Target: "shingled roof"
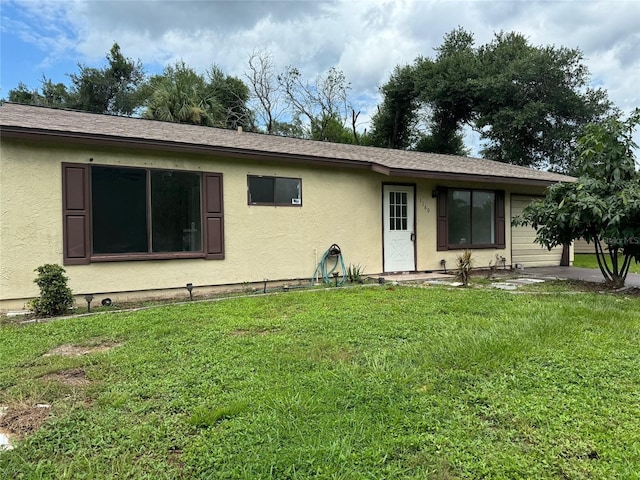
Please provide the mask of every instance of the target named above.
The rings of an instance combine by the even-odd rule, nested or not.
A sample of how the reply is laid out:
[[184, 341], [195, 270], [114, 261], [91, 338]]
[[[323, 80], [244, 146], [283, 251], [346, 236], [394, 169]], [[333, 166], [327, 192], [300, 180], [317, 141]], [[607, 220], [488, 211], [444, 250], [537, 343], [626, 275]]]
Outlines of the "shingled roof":
[[7, 103], [0, 106], [0, 135], [4, 137], [24, 138], [57, 142], [82, 143], [97, 145], [117, 145], [137, 148], [189, 152], [266, 160], [276, 160], [369, 169], [385, 175], [517, 184], [547, 185], [562, 181], [574, 181], [573, 177], [477, 158], [341, 144], [198, 126], [163, 122], [142, 119]]

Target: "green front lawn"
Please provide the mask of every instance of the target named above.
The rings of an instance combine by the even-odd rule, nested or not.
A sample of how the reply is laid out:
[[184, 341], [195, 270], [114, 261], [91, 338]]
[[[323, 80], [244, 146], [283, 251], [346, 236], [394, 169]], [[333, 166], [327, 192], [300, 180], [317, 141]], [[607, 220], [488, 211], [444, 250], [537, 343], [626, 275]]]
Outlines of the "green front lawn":
[[[132, 313], [112, 313], [24, 326], [0, 326], [0, 404], [16, 407], [51, 404], [49, 420], [10, 451], [0, 453], [0, 477], [21, 479], [144, 478], [403, 479], [640, 478], [640, 303], [637, 298], [596, 293], [514, 294], [497, 290], [400, 287], [364, 287], [303, 292], [156, 308]], [[73, 346], [104, 349], [83, 355], [43, 355], [62, 345], [61, 353], [71, 353]]]
[[[595, 253], [593, 254], [574, 254], [574, 267], [586, 268], [599, 269]], [[632, 260], [629, 270], [630, 273], [640, 273], [640, 263], [636, 263]], [[619, 258], [622, 259], [621, 255]]]

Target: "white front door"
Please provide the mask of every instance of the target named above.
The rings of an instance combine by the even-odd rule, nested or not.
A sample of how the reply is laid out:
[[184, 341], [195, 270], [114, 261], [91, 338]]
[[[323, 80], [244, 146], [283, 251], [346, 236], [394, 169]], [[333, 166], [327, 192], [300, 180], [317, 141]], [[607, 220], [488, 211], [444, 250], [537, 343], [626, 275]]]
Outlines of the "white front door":
[[383, 216], [384, 272], [409, 271], [415, 271], [415, 251], [414, 244], [415, 240], [414, 223], [414, 186], [383, 185]]

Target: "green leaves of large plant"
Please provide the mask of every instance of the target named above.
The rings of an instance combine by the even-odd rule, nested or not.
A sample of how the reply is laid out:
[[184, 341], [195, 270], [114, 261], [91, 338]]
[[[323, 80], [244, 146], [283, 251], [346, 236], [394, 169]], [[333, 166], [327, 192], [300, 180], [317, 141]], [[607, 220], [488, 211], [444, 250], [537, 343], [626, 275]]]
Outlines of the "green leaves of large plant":
[[579, 50], [552, 46], [534, 46], [521, 34], [500, 32], [487, 44], [476, 47], [473, 35], [459, 27], [446, 35], [434, 58], [418, 57], [412, 65], [396, 69], [388, 82], [380, 88], [384, 100], [372, 120], [372, 137], [376, 145], [397, 148], [414, 148], [418, 145], [438, 153], [464, 153], [459, 137], [463, 127], [469, 126], [479, 133], [484, 143], [482, 153], [486, 158], [524, 166], [543, 167], [558, 171], [572, 172], [575, 146], [586, 124], [600, 121], [610, 113], [612, 107], [604, 90], [589, 88], [589, 74]]
[[167, 66], [161, 75], [156, 75], [151, 78], [148, 87], [148, 98], [144, 115], [147, 118], [164, 121], [230, 128], [241, 126], [247, 129], [253, 129], [252, 116], [246, 105], [249, 97], [249, 91], [245, 84], [237, 78], [226, 75], [215, 65], [207, 73], [207, 79], [181, 61], [176, 64]]
[[633, 131], [640, 121], [640, 110], [636, 110], [626, 121], [613, 118], [599, 124], [588, 125], [585, 129], [586, 134], [579, 140], [576, 165], [579, 176], [576, 183], [560, 183], [550, 187], [544, 199], [533, 203], [525, 209], [522, 219], [516, 219], [515, 224], [529, 224], [538, 229], [536, 241], [548, 248], [564, 244], [583, 238], [594, 245], [601, 271], [606, 280], [617, 286], [623, 285], [632, 261], [640, 262], [640, 177], [633, 150], [636, 146], [632, 138]]

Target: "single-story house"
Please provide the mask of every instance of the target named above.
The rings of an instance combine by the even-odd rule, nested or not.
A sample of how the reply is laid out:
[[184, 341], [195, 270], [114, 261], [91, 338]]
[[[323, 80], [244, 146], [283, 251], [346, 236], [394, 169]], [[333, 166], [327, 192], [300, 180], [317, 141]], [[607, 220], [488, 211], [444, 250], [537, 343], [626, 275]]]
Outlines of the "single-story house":
[[269, 280], [310, 280], [322, 253], [333, 243], [340, 245], [346, 264], [360, 265], [368, 273], [436, 271], [453, 268], [462, 249], [472, 249], [475, 267], [487, 267], [498, 256], [505, 267], [559, 265], [562, 249], [548, 251], [533, 243], [533, 229], [511, 227], [511, 219], [552, 183], [574, 180], [567, 176], [475, 158], [339, 144], [140, 119], [5, 103], [0, 108], [0, 310], [22, 308], [27, 300], [38, 295], [34, 269], [49, 262], [64, 265], [73, 293], [125, 299], [185, 293], [185, 284], [192, 283], [195, 290]]

